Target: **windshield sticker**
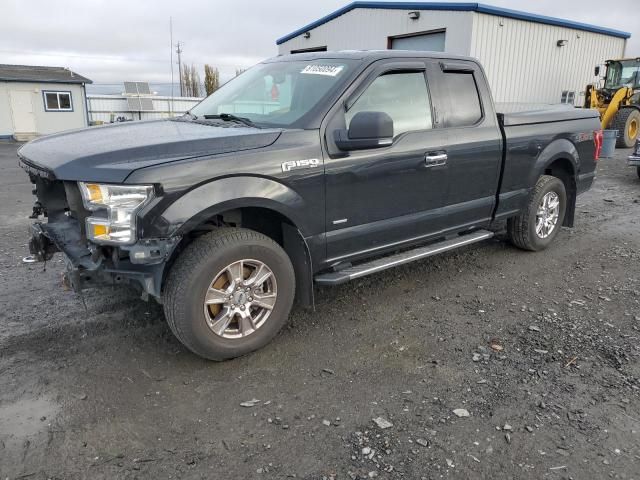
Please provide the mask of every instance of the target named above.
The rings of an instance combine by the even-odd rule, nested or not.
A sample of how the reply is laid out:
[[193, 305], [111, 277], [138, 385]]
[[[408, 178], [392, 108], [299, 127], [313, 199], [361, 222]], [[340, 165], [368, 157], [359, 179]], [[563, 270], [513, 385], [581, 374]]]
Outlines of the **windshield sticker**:
[[344, 66], [332, 65], [308, 65], [300, 72], [303, 74], [308, 74], [323, 75], [335, 77], [343, 70]]

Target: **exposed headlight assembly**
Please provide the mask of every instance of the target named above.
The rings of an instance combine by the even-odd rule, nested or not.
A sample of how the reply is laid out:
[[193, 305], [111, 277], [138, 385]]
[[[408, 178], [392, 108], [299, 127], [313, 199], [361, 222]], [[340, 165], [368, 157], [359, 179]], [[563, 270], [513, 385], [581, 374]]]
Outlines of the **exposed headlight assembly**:
[[86, 233], [89, 240], [101, 244], [120, 244], [124, 245], [134, 243], [136, 239], [136, 214], [153, 196], [153, 187], [149, 185], [118, 185], [78, 182], [85, 207], [97, 215], [86, 218]]

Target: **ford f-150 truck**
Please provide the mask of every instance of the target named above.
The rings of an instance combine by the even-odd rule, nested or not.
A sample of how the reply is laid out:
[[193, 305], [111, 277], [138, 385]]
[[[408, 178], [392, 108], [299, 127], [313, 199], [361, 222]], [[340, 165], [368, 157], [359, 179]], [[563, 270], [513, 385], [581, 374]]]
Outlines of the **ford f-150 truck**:
[[497, 112], [481, 64], [470, 58], [428, 52], [366, 51], [297, 54], [269, 59], [236, 77], [181, 117], [89, 128], [36, 139], [19, 149], [19, 161], [35, 185], [36, 202], [29, 250], [37, 260], [46, 261], [58, 250], [66, 256], [68, 281], [76, 291], [107, 284], [128, 284], [162, 303], [167, 321], [176, 337], [194, 353], [216, 361], [239, 356], [265, 345], [285, 324], [295, 298], [302, 306], [312, 306], [314, 285], [334, 285], [489, 238], [502, 225], [515, 245], [526, 250], [541, 251], [553, 241], [562, 225], [572, 227], [577, 195], [591, 187], [602, 140], [597, 111], [558, 107], [509, 113]]

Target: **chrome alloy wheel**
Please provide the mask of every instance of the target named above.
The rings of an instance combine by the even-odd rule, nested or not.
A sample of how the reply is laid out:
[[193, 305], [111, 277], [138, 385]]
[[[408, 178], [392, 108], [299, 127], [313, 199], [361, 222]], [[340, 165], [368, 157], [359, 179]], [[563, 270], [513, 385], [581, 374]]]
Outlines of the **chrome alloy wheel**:
[[536, 212], [536, 233], [539, 238], [543, 239], [548, 237], [554, 230], [558, 222], [560, 209], [560, 199], [557, 193], [553, 191], [550, 191], [543, 196]]
[[275, 276], [270, 268], [260, 260], [246, 259], [232, 263], [226, 267], [215, 276], [206, 293], [204, 300], [204, 313], [206, 321], [209, 327], [215, 334], [224, 338], [233, 339], [245, 337], [253, 333], [267, 321], [275, 305], [277, 297], [277, 285]]

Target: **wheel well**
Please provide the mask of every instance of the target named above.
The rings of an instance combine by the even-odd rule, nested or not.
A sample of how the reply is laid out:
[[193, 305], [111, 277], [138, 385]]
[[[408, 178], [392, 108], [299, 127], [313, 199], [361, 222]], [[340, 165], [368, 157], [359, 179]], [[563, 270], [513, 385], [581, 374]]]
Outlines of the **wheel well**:
[[574, 223], [576, 196], [577, 191], [576, 186], [576, 176], [574, 167], [571, 161], [565, 158], [560, 158], [553, 161], [550, 165], [545, 168], [544, 174], [553, 176], [559, 178], [564, 184], [567, 195], [567, 208], [563, 225], [569, 227], [573, 227]]
[[196, 238], [218, 228], [231, 227], [247, 228], [263, 234], [270, 238], [280, 245], [289, 256], [296, 272], [296, 299], [302, 306], [313, 306], [313, 298], [311, 264], [310, 253], [303, 238], [294, 222], [284, 215], [272, 209], [261, 207], [243, 207], [222, 212], [217, 214], [198, 225], [185, 235], [173, 252], [164, 269], [162, 282], [164, 287], [164, 281], [174, 262], [181, 252]]

